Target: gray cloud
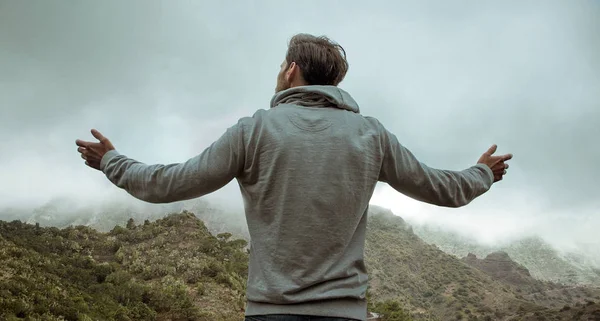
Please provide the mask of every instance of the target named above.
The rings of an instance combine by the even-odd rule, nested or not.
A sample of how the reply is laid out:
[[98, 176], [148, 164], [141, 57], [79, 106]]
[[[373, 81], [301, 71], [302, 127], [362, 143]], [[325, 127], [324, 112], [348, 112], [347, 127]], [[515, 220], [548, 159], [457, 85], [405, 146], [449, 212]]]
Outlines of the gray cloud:
[[[89, 128], [98, 128], [111, 138], [121, 152], [146, 162], [179, 162], [201, 151], [238, 119], [268, 105], [275, 86], [276, 75], [290, 36], [299, 31], [327, 35], [345, 46], [351, 68], [342, 86], [360, 103], [363, 113], [377, 117], [424, 162], [438, 168], [461, 169], [471, 165], [493, 142], [499, 145], [499, 153], [512, 152], [515, 156], [506, 180], [461, 213], [489, 218], [490, 225], [499, 214], [517, 218], [537, 218], [543, 212], [559, 217], [598, 218], [600, 150], [596, 141], [600, 134], [600, 10], [598, 2], [437, 2], [401, 3], [393, 1], [368, 4], [357, 1], [303, 2], [303, 6], [273, 1], [248, 1], [217, 5], [209, 2], [111, 1], [94, 2], [0, 1], [0, 138], [0, 205], [39, 204], [53, 197], [67, 195], [89, 200], [102, 193], [118, 193], [102, 176], [87, 169], [79, 159], [74, 146], [75, 138], [90, 138]], [[211, 197], [241, 201], [234, 183]], [[386, 202], [402, 208], [407, 200], [386, 193]], [[578, 235], [577, 226], [572, 226], [564, 235]], [[424, 210], [433, 213], [438, 210], [425, 205]], [[441, 214], [430, 218], [439, 221]]]

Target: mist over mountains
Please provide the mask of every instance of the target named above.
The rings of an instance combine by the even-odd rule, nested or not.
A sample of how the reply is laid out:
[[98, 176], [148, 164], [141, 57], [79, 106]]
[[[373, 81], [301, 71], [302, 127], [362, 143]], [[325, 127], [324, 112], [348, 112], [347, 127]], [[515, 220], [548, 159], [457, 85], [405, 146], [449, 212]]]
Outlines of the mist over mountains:
[[[378, 118], [423, 162], [436, 168], [461, 169], [471, 165], [493, 142], [498, 144], [500, 153], [515, 154], [507, 179], [467, 208], [431, 217], [436, 209], [397, 199], [397, 193], [387, 191], [378, 203], [407, 219], [411, 214], [486, 238], [532, 230], [554, 236], [553, 243], [568, 243], [571, 239], [594, 241], [600, 224], [598, 175], [596, 139], [600, 134], [599, 50], [600, 4], [596, 1], [572, 2], [568, 1], [467, 3], [383, 1], [376, 4], [349, 0], [343, 5], [313, 1], [315, 12], [290, 16], [283, 25], [280, 17], [297, 6], [272, 1], [223, 3], [215, 2], [176, 2], [165, 5], [159, 2], [110, 0], [75, 4], [38, 1], [3, 1], [0, 6], [0, 130], [0, 155], [0, 207], [28, 205], [71, 194], [82, 200], [111, 199], [104, 190], [113, 188], [103, 177], [85, 167], [73, 147], [75, 138], [89, 139], [89, 128], [97, 128], [110, 139], [121, 153], [147, 163], [181, 162], [199, 153], [240, 118], [269, 107], [279, 66], [285, 54], [287, 41], [297, 31], [327, 35], [345, 47], [351, 68], [342, 85], [360, 104], [362, 114]], [[218, 191], [222, 198], [239, 202], [238, 194]]]
[[[42, 226], [53, 226], [61, 228], [73, 225], [81, 225], [88, 226], [103, 232], [109, 231], [117, 225], [125, 226], [129, 217], [138, 223], [163, 217], [168, 213], [178, 213], [185, 210], [194, 213], [205, 222], [212, 233], [230, 232], [241, 238], [249, 240], [249, 235], [243, 211], [236, 206], [228, 206], [224, 203], [199, 199], [168, 204], [152, 204], [124, 199], [98, 204], [84, 204], [68, 198], [57, 198], [35, 209], [9, 208], [0, 211], [0, 220], [8, 221], [19, 220], [31, 224], [38, 223]], [[569, 285], [600, 285], [600, 248], [593, 246], [586, 247], [585, 244], [574, 250], [557, 249], [541, 237], [524, 237], [513, 241], [491, 245], [480, 242], [474, 238], [434, 225], [411, 223], [411, 230], [427, 243], [433, 244], [446, 253], [462, 258], [471, 253], [479, 257], [484, 257], [494, 252], [502, 251], [508, 253], [512, 259], [528, 268], [533, 278]], [[376, 205], [371, 205], [371, 210], [384, 210]]]
[[565, 284], [600, 284], [600, 258], [597, 247], [587, 247], [583, 245], [575, 251], [566, 251], [556, 249], [540, 237], [525, 237], [509, 243], [496, 245], [488, 245], [479, 243], [472, 238], [436, 227], [421, 225], [415, 225], [412, 230], [425, 241], [435, 245], [445, 252], [456, 256], [460, 258], [465, 257], [471, 253], [480, 257], [484, 257], [493, 252], [501, 251], [506, 253], [517, 262], [527, 267], [534, 278]]
[[[243, 314], [248, 235], [242, 213], [201, 200], [163, 205], [111, 203], [96, 209], [75, 208], [71, 202], [61, 198], [27, 213], [23, 211], [1, 212], [0, 217], [22, 218], [26, 223], [17, 220], [0, 222], [0, 259], [7, 263], [0, 268], [0, 306], [11, 321], [23, 316], [45, 315], [45, 320], [55, 320], [60, 314], [70, 320], [102, 317], [111, 320], [166, 320], [237, 320]], [[385, 315], [383, 320], [523, 320], [594, 320], [600, 317], [600, 286], [582, 270], [569, 266], [574, 275], [569, 283], [543, 280], [559, 273], [547, 262], [539, 262], [540, 256], [532, 255], [529, 262], [521, 264], [504, 251], [494, 251], [485, 255], [470, 253], [462, 258], [443, 252], [438, 246], [424, 241], [414, 227], [385, 208], [370, 206], [365, 254], [369, 276], [369, 310]], [[54, 292], [46, 299], [37, 298], [40, 292], [47, 291], [57, 285], [69, 293], [65, 298]], [[524, 257], [544, 246], [543, 242], [515, 253]], [[59, 309], [46, 300], [60, 300]], [[552, 261], [552, 254], [541, 257]]]

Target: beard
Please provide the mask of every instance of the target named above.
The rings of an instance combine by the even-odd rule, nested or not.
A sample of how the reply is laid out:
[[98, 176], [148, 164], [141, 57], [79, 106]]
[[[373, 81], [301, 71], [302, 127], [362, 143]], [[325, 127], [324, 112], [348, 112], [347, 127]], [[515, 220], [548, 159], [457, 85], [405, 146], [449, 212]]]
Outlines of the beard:
[[290, 83], [285, 80], [284, 75], [283, 73], [280, 73], [277, 78], [277, 82], [276, 86], [275, 93], [291, 88], [291, 83]]

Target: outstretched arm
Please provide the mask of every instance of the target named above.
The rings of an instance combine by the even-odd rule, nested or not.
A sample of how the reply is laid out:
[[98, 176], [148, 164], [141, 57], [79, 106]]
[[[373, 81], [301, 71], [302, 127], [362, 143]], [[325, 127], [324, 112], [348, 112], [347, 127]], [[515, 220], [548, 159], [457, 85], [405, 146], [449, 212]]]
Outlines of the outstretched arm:
[[460, 207], [468, 204], [477, 197], [489, 190], [494, 182], [501, 180], [508, 167], [504, 162], [510, 159], [513, 155], [492, 156], [496, 148], [495, 144], [482, 156], [476, 165], [461, 171], [442, 170], [432, 168], [418, 161], [414, 155], [406, 148], [400, 144], [395, 135], [383, 128], [382, 146], [385, 150], [379, 180], [387, 183], [397, 191], [414, 199], [439, 206], [448, 207]]
[[117, 152], [110, 142], [96, 130], [92, 130], [92, 134], [101, 142], [97, 143], [77, 140], [78, 150], [89, 166], [102, 171], [110, 181], [133, 196], [141, 200], [152, 203], [168, 203], [196, 198], [215, 191], [224, 186], [242, 172], [244, 164], [244, 150], [239, 123], [226, 131], [220, 138], [198, 155], [182, 163], [148, 165], [127, 157]]

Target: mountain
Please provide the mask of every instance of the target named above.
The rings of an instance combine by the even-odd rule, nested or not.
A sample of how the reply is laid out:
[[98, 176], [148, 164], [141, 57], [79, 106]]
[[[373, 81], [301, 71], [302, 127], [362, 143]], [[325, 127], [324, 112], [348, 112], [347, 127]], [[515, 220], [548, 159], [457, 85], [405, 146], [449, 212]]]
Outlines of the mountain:
[[175, 320], [222, 321], [243, 319], [244, 294], [247, 269], [247, 252], [242, 249], [246, 246], [246, 241], [230, 239], [229, 233], [213, 236], [202, 222], [188, 211], [136, 226], [131, 219], [125, 228], [118, 226], [106, 234], [87, 227], [80, 226], [61, 229], [28, 224], [17, 221], [0, 223], [0, 320], [119, 320]]
[[[40, 320], [58, 320], [57, 315], [67, 316], [67, 320], [242, 320], [247, 262], [247, 230], [241, 213], [215, 208], [204, 201], [184, 205], [199, 211], [193, 214], [187, 210], [167, 215], [174, 207], [158, 207], [164, 211], [161, 219], [158, 208], [149, 213], [132, 212], [132, 208], [114, 207], [114, 213], [103, 212], [102, 217], [83, 214], [75, 217], [80, 221], [89, 216], [87, 223], [92, 226], [103, 219], [122, 222], [108, 231], [100, 232], [88, 226], [44, 227], [39, 224], [27, 224], [17, 221], [0, 223], [0, 285], [0, 311], [6, 311], [3, 320], [18, 320], [25, 316], [38, 314]], [[368, 294], [370, 311], [382, 314], [384, 321], [431, 320], [593, 320], [600, 317], [600, 289], [592, 287], [571, 287], [535, 279], [526, 267], [514, 261], [508, 253], [499, 252], [479, 258], [473, 254], [460, 259], [422, 240], [403, 219], [382, 208], [371, 206], [367, 225], [366, 262], [370, 277]], [[49, 218], [44, 224], [52, 225]]]
[[[152, 204], [141, 202], [112, 201], [92, 206], [83, 206], [64, 198], [53, 200], [42, 206], [33, 210], [15, 209], [0, 210], [0, 219], [9, 221], [15, 219], [31, 223], [38, 222], [42, 226], [66, 227], [70, 225], [85, 225], [101, 231], [108, 231], [116, 225], [124, 225], [129, 217], [138, 222], [148, 219], [153, 220], [163, 217], [167, 213], [177, 213], [186, 210], [194, 213], [205, 222], [210, 231], [216, 234], [224, 231], [232, 233], [237, 237], [249, 240], [245, 217], [241, 209], [227, 209], [210, 203], [202, 199], [166, 204]], [[483, 245], [470, 238], [432, 226], [417, 224], [412, 227], [415, 233], [428, 243], [433, 244], [445, 252], [462, 259], [470, 253], [482, 258], [491, 253], [501, 251], [506, 252], [513, 260], [527, 268], [535, 279], [549, 281], [572, 286], [579, 285], [600, 286], [600, 259], [594, 261], [593, 257], [600, 258], [600, 247], [587, 244], [581, 244], [582, 253], [567, 253], [559, 252], [539, 237], [528, 237], [500, 246], [489, 246]]]
[[488, 255], [483, 259], [478, 259], [475, 254], [469, 253], [462, 261], [482, 271], [490, 276], [494, 279], [520, 288], [529, 288], [535, 286], [537, 282], [531, 275], [528, 269], [513, 261], [506, 252], [498, 251]]
[[221, 206], [216, 206], [202, 199], [197, 199], [166, 204], [152, 204], [139, 201], [115, 201], [92, 205], [82, 205], [65, 198], [58, 198], [32, 210], [12, 208], [0, 209], [0, 219], [5, 221], [20, 220], [32, 224], [38, 223], [43, 227], [54, 227], [63, 228], [74, 225], [81, 225], [90, 227], [102, 232], [108, 232], [117, 225], [124, 226], [130, 218], [137, 222], [142, 222], [146, 220], [155, 220], [161, 218], [170, 213], [179, 213], [183, 211], [193, 212], [206, 223], [206, 225], [212, 233], [228, 232], [248, 240], [249, 236], [244, 215], [239, 211], [228, 209]]
[[370, 292], [374, 301], [395, 301], [409, 311], [415, 320], [579, 320], [596, 320], [595, 313], [600, 321], [600, 288], [580, 286], [572, 287], [534, 279], [525, 267], [515, 262], [506, 253], [498, 252], [481, 259], [472, 254], [461, 260], [440, 250], [437, 246], [425, 242], [415, 233], [413, 227], [387, 209], [372, 206], [369, 217], [366, 250], [367, 267], [370, 275]]
[[413, 229], [418, 236], [430, 244], [434, 244], [442, 250], [459, 258], [463, 258], [471, 253], [479, 257], [484, 257], [488, 254], [501, 251], [506, 253], [516, 262], [526, 267], [534, 278], [572, 286], [579, 285], [585, 285], [600, 286], [600, 269], [595, 262], [577, 253], [561, 253], [547, 243], [539, 237], [531, 237], [523, 238], [501, 246], [487, 246], [479, 243], [473, 239], [435, 227], [424, 225], [414, 225]]
[[550, 308], [572, 304], [587, 304], [590, 298], [599, 299], [600, 289], [594, 287], [578, 286], [563, 286], [548, 282], [541, 281], [532, 277], [528, 269], [514, 261], [510, 257], [506, 252], [499, 251], [491, 253], [482, 259], [477, 258], [474, 254], [469, 253], [462, 261], [488, 275], [494, 280], [496, 280], [510, 287], [511, 291], [517, 293], [518, 298], [525, 299], [539, 305]]

